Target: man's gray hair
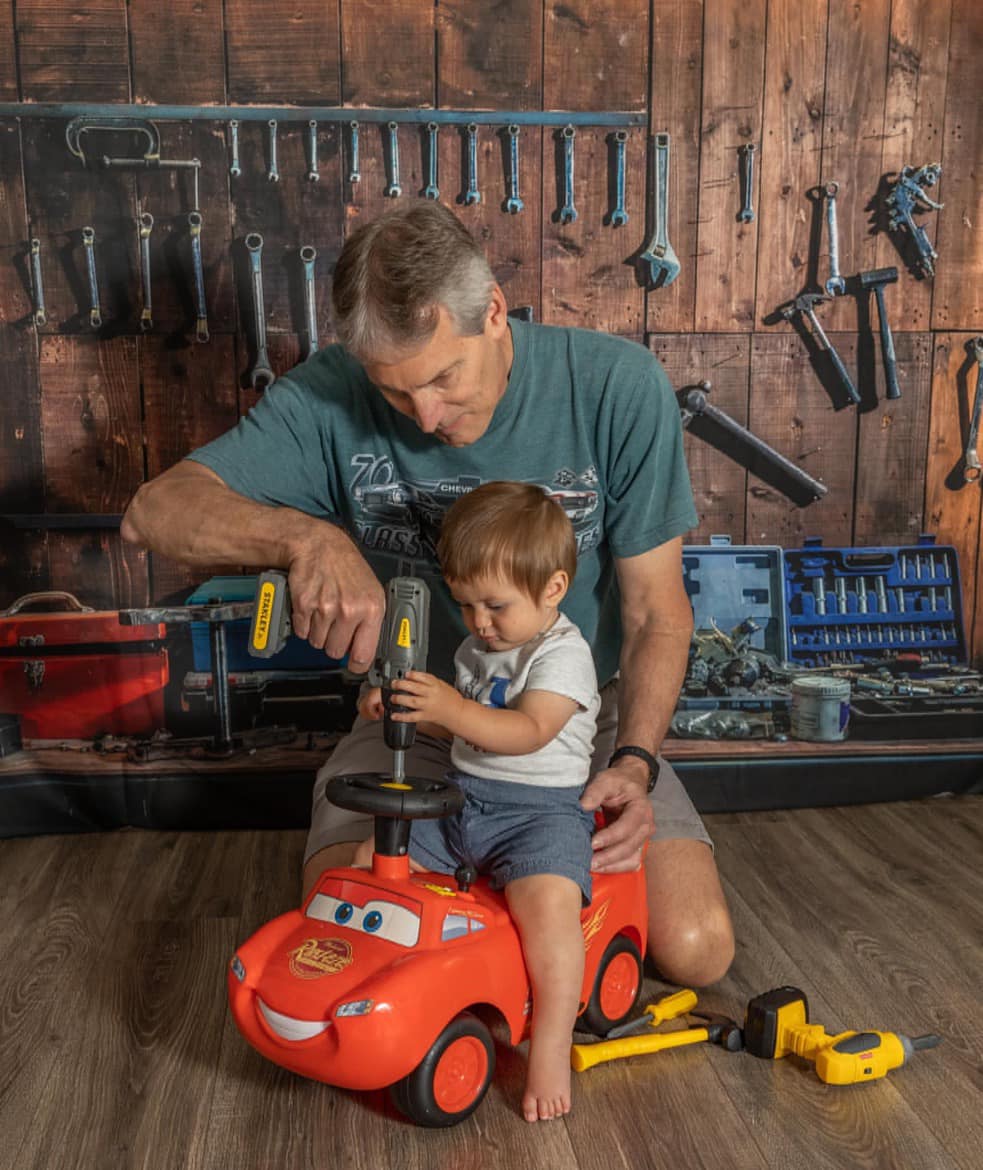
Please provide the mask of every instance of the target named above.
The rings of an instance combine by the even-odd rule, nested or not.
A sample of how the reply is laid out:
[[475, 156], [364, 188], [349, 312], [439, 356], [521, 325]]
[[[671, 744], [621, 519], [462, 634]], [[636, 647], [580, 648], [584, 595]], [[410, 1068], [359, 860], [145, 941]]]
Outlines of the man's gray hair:
[[361, 361], [387, 351], [418, 347], [428, 340], [438, 325], [439, 307], [443, 304], [461, 336], [476, 336], [483, 331], [495, 281], [484, 253], [458, 218], [439, 203], [420, 200], [397, 208], [358, 228], [345, 243], [335, 269], [332, 291], [333, 320], [337, 336], [346, 349]]

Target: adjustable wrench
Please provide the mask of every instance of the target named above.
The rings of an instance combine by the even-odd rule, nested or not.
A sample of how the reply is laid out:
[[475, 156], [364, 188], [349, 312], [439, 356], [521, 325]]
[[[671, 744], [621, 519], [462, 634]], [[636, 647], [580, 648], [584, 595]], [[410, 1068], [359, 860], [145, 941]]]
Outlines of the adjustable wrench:
[[617, 130], [614, 135], [616, 154], [615, 173], [616, 191], [616, 205], [611, 213], [610, 222], [612, 227], [623, 226], [627, 223], [629, 218], [625, 208], [625, 166], [626, 144], [628, 135], [626, 130]]
[[250, 385], [255, 390], [263, 390], [275, 380], [275, 375], [270, 366], [266, 344], [265, 314], [261, 260], [263, 244], [263, 238], [259, 232], [248, 233], [245, 239], [245, 245], [249, 254], [253, 300], [256, 352], [255, 360], [249, 372]]
[[518, 151], [519, 125], [511, 124], [506, 128], [509, 139], [510, 160], [509, 175], [509, 195], [504, 204], [504, 210], [511, 214], [517, 214], [523, 210], [524, 204], [519, 195], [519, 156]]
[[308, 164], [307, 181], [316, 182], [320, 179], [318, 160], [317, 120], [310, 119], [308, 123], [308, 151], [309, 155]]
[[90, 298], [89, 320], [91, 328], [99, 328], [102, 324], [101, 310], [94, 252], [95, 240], [95, 234], [92, 227], [87, 226], [82, 229], [82, 241], [85, 249]]
[[838, 237], [836, 206], [836, 199], [839, 187], [838, 181], [831, 181], [824, 185], [824, 196], [826, 200], [826, 218], [828, 234], [830, 273], [825, 283], [825, 290], [831, 296], [843, 295], [846, 288], [846, 283], [839, 270]]
[[427, 123], [428, 143], [428, 183], [423, 192], [424, 198], [436, 201], [439, 197], [439, 190], [437, 181], [438, 163], [438, 152], [437, 139], [439, 128], [436, 122], [431, 121]]
[[481, 194], [478, 188], [477, 139], [478, 126], [472, 122], [467, 125], [466, 129], [468, 141], [468, 174], [467, 178], [468, 184], [464, 197], [465, 205], [477, 204], [481, 202]]
[[977, 444], [983, 406], [983, 336], [978, 336], [972, 342], [977, 368], [977, 378], [975, 392], [975, 398], [964, 455], [963, 477], [965, 482], [975, 482], [981, 478], [981, 466], [977, 448]]
[[652, 237], [640, 259], [649, 265], [652, 284], [655, 288], [669, 286], [680, 273], [680, 264], [668, 240], [668, 203], [670, 135], [664, 132], [655, 134], [653, 148], [654, 225]]
[[151, 280], [150, 238], [154, 222], [152, 215], [148, 212], [143, 212], [139, 218], [139, 239], [141, 259], [143, 295], [143, 305], [140, 321], [140, 327], [143, 332], [147, 332], [153, 329]]
[[741, 168], [742, 206], [737, 218], [741, 222], [754, 222], [755, 214], [752, 203], [753, 199], [754, 161], [756, 147], [754, 143], [747, 143], [739, 148]]
[[203, 343], [208, 342], [209, 338], [201, 246], [202, 215], [196, 210], [188, 213], [188, 221], [191, 239], [197, 316], [196, 325], [196, 341]]
[[46, 324], [47, 318], [43, 287], [40, 257], [40, 239], [32, 238], [30, 242], [30, 249], [34, 298], [34, 310], [33, 314], [35, 325], [40, 326]]
[[571, 123], [562, 128], [562, 135], [564, 151], [564, 203], [559, 212], [559, 222], [564, 224], [574, 222], [579, 216], [574, 204], [574, 144], [576, 132], [575, 128]]
[[299, 253], [304, 267], [304, 282], [305, 316], [307, 325], [308, 343], [306, 357], [309, 357], [318, 350], [318, 337], [314, 277], [314, 266], [317, 253], [313, 246], [302, 246]]
[[396, 121], [390, 121], [387, 125], [389, 140], [389, 181], [386, 186], [383, 193], [385, 197], [398, 198], [401, 194], [399, 170], [398, 127]]

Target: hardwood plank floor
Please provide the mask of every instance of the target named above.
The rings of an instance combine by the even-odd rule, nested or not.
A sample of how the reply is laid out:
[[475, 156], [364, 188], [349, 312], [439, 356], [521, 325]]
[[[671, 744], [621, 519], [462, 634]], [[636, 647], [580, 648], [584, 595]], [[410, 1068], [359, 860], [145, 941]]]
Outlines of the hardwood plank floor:
[[[708, 816], [738, 935], [738, 957], [724, 982], [700, 994], [703, 1006], [741, 1019], [749, 997], [788, 982], [808, 993], [811, 1018], [831, 1031], [848, 1028], [941, 1033], [945, 1042], [873, 1085], [827, 1087], [796, 1057], [775, 1062], [701, 1046], [610, 1063], [575, 1077], [575, 1110], [563, 1123], [528, 1126], [518, 1117], [525, 1053], [499, 1044], [498, 1074], [487, 1098], [471, 1120], [449, 1131], [418, 1130], [397, 1116], [384, 1093], [352, 1094], [303, 1080], [265, 1061], [242, 1042], [225, 1009], [224, 970], [237, 942], [294, 902], [304, 839], [303, 832], [175, 833], [142, 831], [0, 841], [0, 1170], [119, 1168], [225, 1170], [403, 1167], [407, 1170], [468, 1170], [491, 1165], [542, 1170], [690, 1170], [978, 1170], [983, 1146], [983, 1001], [983, 796], [967, 796], [898, 804]], [[664, 984], [648, 978], [646, 1001], [664, 993]]]

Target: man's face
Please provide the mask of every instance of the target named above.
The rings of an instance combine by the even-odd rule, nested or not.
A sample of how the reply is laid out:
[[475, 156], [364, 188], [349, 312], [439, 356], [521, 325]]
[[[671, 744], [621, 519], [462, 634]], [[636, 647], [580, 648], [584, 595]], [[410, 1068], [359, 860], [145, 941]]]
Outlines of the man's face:
[[440, 305], [438, 326], [427, 342], [417, 349], [395, 351], [362, 363], [370, 380], [393, 408], [414, 420], [420, 429], [452, 447], [466, 446], [480, 439], [490, 424], [495, 408], [506, 390], [512, 359], [512, 347], [504, 297], [496, 286], [482, 334], [462, 337], [445, 308]]

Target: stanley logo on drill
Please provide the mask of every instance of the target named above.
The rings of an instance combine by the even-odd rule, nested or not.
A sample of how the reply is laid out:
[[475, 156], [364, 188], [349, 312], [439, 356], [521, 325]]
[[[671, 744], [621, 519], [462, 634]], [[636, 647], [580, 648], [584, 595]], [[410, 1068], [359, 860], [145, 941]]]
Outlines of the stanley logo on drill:
[[263, 582], [260, 587], [256, 608], [252, 637], [253, 649], [258, 650], [264, 650], [268, 643], [273, 607], [275, 599], [275, 586], [270, 582]]

